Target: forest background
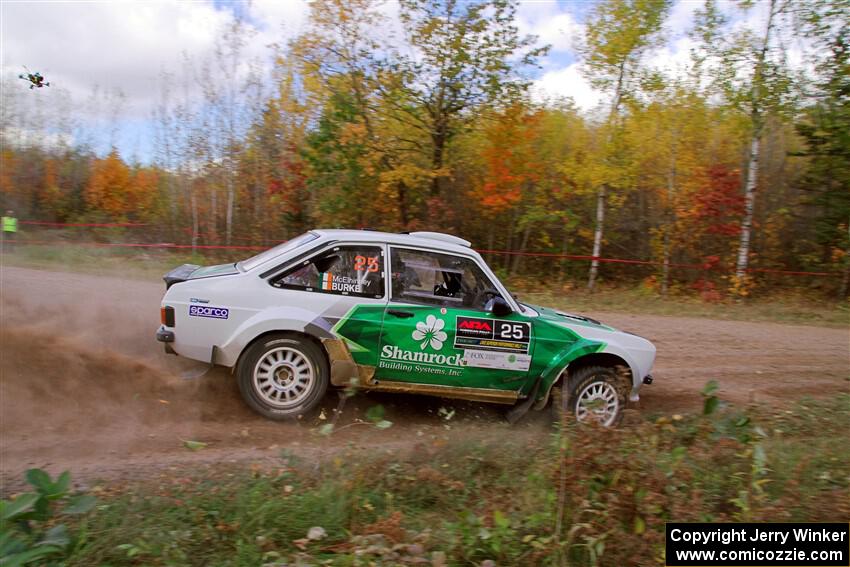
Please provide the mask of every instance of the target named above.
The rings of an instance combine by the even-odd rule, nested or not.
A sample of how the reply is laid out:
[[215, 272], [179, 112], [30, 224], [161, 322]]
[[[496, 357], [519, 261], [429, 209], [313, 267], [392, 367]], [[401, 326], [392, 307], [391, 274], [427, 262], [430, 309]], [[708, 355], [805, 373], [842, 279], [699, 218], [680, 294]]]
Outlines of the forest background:
[[[307, 22], [294, 39], [267, 46], [274, 65], [270, 76], [247, 47], [255, 30], [238, 16], [221, 24], [214, 52], [198, 58], [183, 54], [180, 74], [162, 73], [156, 83], [158, 102], [150, 117], [150, 156], [122, 155], [108, 126], [126, 102], [120, 90], [93, 91], [87, 107], [108, 127], [87, 131], [82, 109], [59, 84], [37, 90], [15, 77], [2, 77], [0, 205], [23, 220], [60, 223], [140, 223], [144, 228], [74, 231], [74, 241], [172, 243], [191, 246], [269, 246], [315, 227], [367, 228], [393, 231], [432, 230], [449, 232], [473, 241], [502, 276], [595, 288], [602, 282], [635, 284], [660, 293], [695, 292], [707, 299], [756, 294], [794, 285], [817, 295], [847, 297], [850, 274], [850, 3], [846, 0], [772, 0], [701, 4], [688, 31], [689, 56], [660, 70], [648, 57], [668, 37], [672, 0], [602, 0], [589, 5], [581, 32], [573, 38], [584, 78], [604, 97], [592, 111], [579, 109], [572, 100], [534, 97], [530, 79], [549, 47], [518, 29], [516, 1], [399, 0], [390, 22], [384, 4], [375, 0], [312, 1]], [[641, 264], [599, 262], [606, 257], [645, 262]], [[817, 272], [792, 278], [775, 271]], [[739, 25], [757, 11], [756, 26]], [[53, 89], [49, 104], [42, 90]]]

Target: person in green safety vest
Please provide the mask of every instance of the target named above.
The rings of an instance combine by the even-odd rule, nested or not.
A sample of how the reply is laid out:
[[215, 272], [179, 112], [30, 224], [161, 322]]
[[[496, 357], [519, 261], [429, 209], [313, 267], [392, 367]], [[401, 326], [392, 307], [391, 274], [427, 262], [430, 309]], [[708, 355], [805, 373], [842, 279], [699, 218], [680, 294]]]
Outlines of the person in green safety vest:
[[14, 247], [16, 237], [18, 222], [17, 218], [14, 215], [14, 211], [8, 209], [0, 221], [2, 225], [2, 236], [3, 250], [11, 252]]

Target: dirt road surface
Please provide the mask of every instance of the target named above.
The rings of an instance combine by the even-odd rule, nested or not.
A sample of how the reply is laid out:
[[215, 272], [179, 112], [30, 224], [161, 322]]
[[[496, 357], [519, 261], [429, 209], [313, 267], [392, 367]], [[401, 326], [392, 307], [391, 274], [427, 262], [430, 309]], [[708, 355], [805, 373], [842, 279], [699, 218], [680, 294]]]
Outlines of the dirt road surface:
[[[218, 368], [198, 380], [181, 376], [202, 366], [165, 353], [154, 338], [164, 286], [161, 281], [146, 281], [3, 266], [0, 326], [0, 493], [14, 490], [26, 468], [43, 467], [55, 473], [68, 468], [81, 483], [139, 478], [180, 468], [278, 459], [283, 451], [316, 459], [359, 448], [369, 451], [402, 452], [460, 437], [476, 440], [507, 435], [541, 439], [552, 429], [548, 412], [533, 413], [516, 426], [504, 424], [500, 407], [423, 397], [361, 394], [345, 402], [332, 436], [318, 436], [317, 428], [332, 419], [340, 398], [329, 392], [321, 411], [295, 423], [274, 423], [255, 415], [243, 404], [230, 371]], [[806, 396], [825, 397], [850, 389], [849, 330], [794, 325], [592, 312], [588, 314], [616, 327], [635, 332], [652, 340], [658, 349], [654, 384], [644, 388], [636, 411], [648, 415], [682, 413], [700, 408], [700, 390], [712, 378], [720, 383], [719, 397], [730, 402], [783, 405]], [[382, 431], [360, 422], [369, 407], [381, 403], [394, 427]], [[191, 451], [183, 445], [188, 439], [208, 444], [200, 451]], [[455, 410], [449, 421], [439, 409]]]

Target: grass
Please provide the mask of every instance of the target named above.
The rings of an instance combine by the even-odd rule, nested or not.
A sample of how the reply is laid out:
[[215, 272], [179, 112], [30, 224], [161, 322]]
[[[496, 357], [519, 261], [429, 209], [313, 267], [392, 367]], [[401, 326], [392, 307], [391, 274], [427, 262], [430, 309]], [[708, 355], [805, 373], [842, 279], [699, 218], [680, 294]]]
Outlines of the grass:
[[[743, 301], [720, 298], [711, 302], [704, 301], [694, 294], [675, 288], [667, 298], [644, 286], [602, 285], [592, 295], [581, 285], [568, 284], [555, 291], [528, 278], [508, 282], [508, 286], [524, 301], [576, 312], [616, 312], [753, 321], [764, 321], [842, 327], [850, 325], [850, 301], [826, 297], [821, 291], [805, 290], [778, 290]], [[153, 249], [96, 248], [57, 243], [53, 245], [19, 245], [13, 254], [4, 254], [3, 261], [5, 265], [108, 275], [150, 280], [159, 278], [169, 270], [183, 263], [210, 264], [236, 261], [252, 255], [251, 251], [217, 252], [204, 255], [193, 255], [184, 251]]]
[[60, 244], [55, 245], [35, 245], [31, 246], [19, 245], [12, 253], [4, 254], [3, 265], [40, 269], [60, 270], [73, 272], [127, 277], [137, 279], [150, 279], [160, 277], [172, 268], [184, 263], [206, 263], [203, 257], [175, 251], [153, 249], [142, 251], [135, 249], [109, 248], [95, 248]]
[[173, 474], [127, 487], [99, 487], [99, 509], [73, 527], [79, 535], [67, 561], [75, 565], [394, 565], [417, 561], [437, 565], [480, 565], [487, 560], [506, 565], [663, 565], [665, 521], [845, 521], [850, 511], [850, 445], [833, 443], [850, 429], [850, 395], [827, 401], [804, 401], [791, 410], [771, 411], [755, 408], [723, 408], [710, 415], [665, 416], [614, 431], [570, 426], [529, 444], [507, 438], [459, 441], [443, 445], [422, 444], [406, 455], [343, 453], [323, 462], [301, 462], [284, 452], [276, 466], [215, 468]]
[[807, 294], [798, 290], [778, 290], [768, 295], [740, 301], [729, 298], [707, 303], [694, 295], [678, 294], [665, 297], [639, 288], [604, 287], [592, 294], [583, 289], [557, 294], [547, 291], [532, 291], [517, 294], [525, 301], [575, 312], [612, 312], [649, 314], [654, 315], [699, 317], [745, 321], [757, 321], [837, 327], [850, 327], [850, 301], [841, 301], [822, 297], [814, 293]]

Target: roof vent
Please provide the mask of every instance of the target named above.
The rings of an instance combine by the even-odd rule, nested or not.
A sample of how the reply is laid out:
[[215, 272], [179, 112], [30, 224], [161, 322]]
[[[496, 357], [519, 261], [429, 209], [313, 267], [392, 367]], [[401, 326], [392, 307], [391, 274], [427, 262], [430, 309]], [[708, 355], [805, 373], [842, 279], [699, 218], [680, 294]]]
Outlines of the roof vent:
[[471, 242], [455, 236], [443, 233], [423, 231], [419, 231], [415, 232], [410, 232], [409, 235], [416, 237], [442, 241], [448, 243], [467, 247], [471, 246]]

